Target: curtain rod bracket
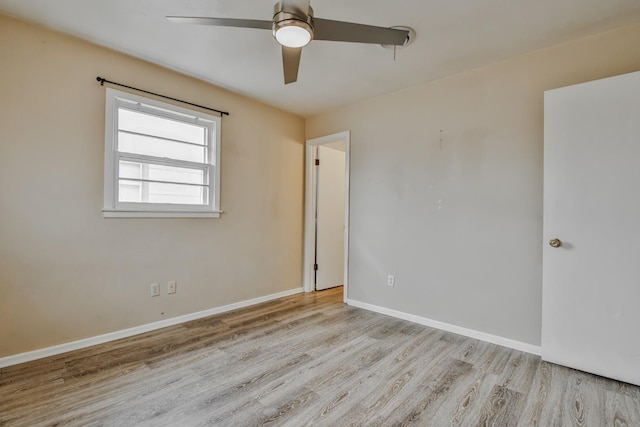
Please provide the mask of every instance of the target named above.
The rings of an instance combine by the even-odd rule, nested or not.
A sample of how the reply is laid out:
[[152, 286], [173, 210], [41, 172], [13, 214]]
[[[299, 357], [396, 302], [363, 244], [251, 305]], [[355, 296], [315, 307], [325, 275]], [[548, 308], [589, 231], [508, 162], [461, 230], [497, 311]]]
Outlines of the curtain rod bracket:
[[207, 110], [216, 112], [220, 114], [220, 116], [229, 116], [229, 112], [219, 110], [207, 107], [197, 104], [185, 101], [175, 98], [163, 95], [145, 90], [130, 86], [111, 81], [99, 76], [96, 79], [102, 87], [106, 83], [126, 88], [159, 97], [170, 100], [193, 106]]

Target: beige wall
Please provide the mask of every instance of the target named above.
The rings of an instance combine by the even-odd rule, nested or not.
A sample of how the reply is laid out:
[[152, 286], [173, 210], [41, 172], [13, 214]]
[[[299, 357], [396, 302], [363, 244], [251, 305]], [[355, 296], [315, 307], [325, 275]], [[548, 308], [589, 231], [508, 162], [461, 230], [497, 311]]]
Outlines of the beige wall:
[[[540, 345], [541, 310], [541, 244], [550, 237], [542, 235], [542, 212], [543, 92], [549, 89], [633, 71], [640, 70], [640, 26], [636, 25], [532, 53], [427, 84], [353, 104], [306, 120], [306, 136], [312, 138], [347, 130], [352, 130], [351, 168], [350, 271], [349, 298], [535, 345]], [[395, 288], [386, 286], [387, 274], [395, 274]]]
[[[292, 115], [204, 83], [124, 55], [32, 25], [0, 16], [0, 269], [0, 357], [97, 335], [282, 291], [301, 287], [304, 120]], [[232, 112], [222, 120], [221, 207], [226, 211], [220, 219], [103, 219], [102, 214], [105, 89], [95, 81], [98, 76]], [[153, 298], [149, 296], [149, 284], [160, 281], [163, 295]], [[178, 280], [178, 294], [166, 296], [166, 281]]]

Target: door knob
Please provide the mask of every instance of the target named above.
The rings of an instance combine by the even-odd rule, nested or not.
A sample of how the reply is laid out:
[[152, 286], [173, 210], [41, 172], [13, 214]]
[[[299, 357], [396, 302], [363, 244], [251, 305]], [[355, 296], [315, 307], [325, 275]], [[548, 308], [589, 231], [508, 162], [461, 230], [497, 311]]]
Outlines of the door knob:
[[550, 246], [556, 248], [560, 247], [562, 243], [560, 239], [554, 238], [549, 241]]

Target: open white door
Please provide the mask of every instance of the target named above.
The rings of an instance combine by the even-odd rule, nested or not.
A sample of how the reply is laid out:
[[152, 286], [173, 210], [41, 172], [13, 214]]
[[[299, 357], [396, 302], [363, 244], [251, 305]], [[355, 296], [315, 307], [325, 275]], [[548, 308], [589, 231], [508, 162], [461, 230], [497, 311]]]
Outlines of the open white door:
[[[640, 72], [545, 92], [544, 190], [543, 294], [542, 357], [546, 360], [634, 384], [640, 385], [640, 153]], [[548, 242], [558, 238], [560, 246], [555, 248]]]
[[316, 290], [321, 290], [342, 285], [344, 276], [344, 236], [345, 214], [345, 152], [340, 150], [321, 145], [317, 149], [317, 155], [316, 206], [317, 210], [316, 223], [316, 265], [315, 286]]

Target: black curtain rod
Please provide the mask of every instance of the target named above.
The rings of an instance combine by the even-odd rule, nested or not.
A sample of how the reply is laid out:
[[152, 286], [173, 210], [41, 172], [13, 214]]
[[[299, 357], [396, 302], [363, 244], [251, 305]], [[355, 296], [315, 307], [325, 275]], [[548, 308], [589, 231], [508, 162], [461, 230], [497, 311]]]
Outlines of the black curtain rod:
[[141, 89], [126, 85], [111, 81], [99, 76], [96, 79], [103, 87], [105, 82], [106, 83], [130, 89], [152, 95], [178, 102], [219, 113], [222, 116], [227, 115], [228, 117], [229, 112], [219, 110], [207, 107], [197, 104], [185, 101], [175, 98], [159, 94]]

